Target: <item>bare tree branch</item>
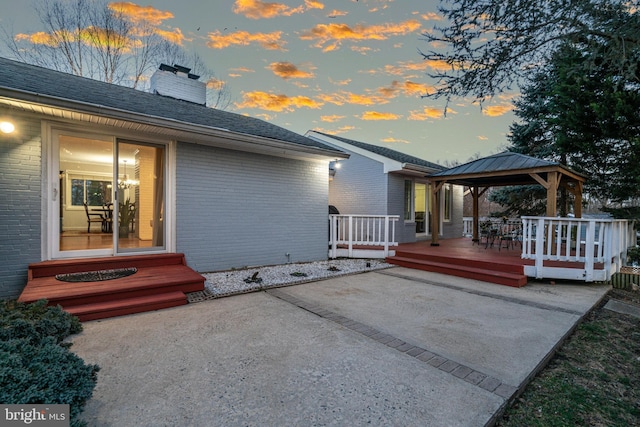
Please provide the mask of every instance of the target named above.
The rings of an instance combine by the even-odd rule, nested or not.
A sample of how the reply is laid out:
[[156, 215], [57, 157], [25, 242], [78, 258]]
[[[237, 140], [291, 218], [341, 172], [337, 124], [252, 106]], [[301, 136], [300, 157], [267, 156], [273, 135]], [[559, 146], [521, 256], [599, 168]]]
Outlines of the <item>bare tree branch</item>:
[[639, 82], [638, 67], [640, 60], [640, 20], [637, 1], [615, 0], [442, 0], [450, 7], [441, 7], [440, 11], [447, 20], [446, 24], [422, 35], [432, 48], [421, 53], [425, 60], [448, 64], [448, 69], [439, 68], [428, 75], [437, 81], [436, 90], [427, 97], [444, 98], [449, 102], [452, 98], [470, 96], [481, 102], [528, 79], [535, 70], [549, 61], [551, 55], [561, 42], [570, 42], [585, 49], [600, 49], [605, 45], [608, 50], [599, 52], [596, 57], [616, 67], [623, 75]]

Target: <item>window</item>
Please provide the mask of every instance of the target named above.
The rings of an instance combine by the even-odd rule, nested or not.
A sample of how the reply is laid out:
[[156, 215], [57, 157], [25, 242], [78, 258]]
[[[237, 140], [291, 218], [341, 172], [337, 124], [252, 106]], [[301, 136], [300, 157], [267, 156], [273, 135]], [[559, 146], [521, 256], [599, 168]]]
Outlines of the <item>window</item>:
[[71, 178], [71, 206], [82, 206], [86, 199], [87, 206], [101, 206], [111, 202], [111, 181], [77, 178]]
[[413, 203], [414, 199], [413, 188], [413, 180], [404, 180], [404, 220], [409, 221], [413, 220]]
[[453, 190], [451, 184], [445, 184], [443, 188], [443, 200], [444, 204], [443, 209], [443, 221], [451, 221], [452, 217], [452, 199], [453, 195], [452, 194]]

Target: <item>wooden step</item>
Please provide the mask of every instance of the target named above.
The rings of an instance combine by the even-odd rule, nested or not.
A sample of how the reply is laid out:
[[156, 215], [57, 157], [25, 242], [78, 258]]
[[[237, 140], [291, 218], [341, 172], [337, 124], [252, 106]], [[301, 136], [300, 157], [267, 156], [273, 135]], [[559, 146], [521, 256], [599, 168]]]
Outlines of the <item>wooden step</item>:
[[397, 256], [387, 258], [387, 262], [404, 267], [423, 270], [472, 279], [493, 283], [514, 287], [521, 287], [527, 285], [527, 278], [522, 272], [521, 274], [515, 273], [463, 265], [446, 263], [410, 257], [403, 257]]
[[60, 274], [65, 274], [92, 271], [134, 267], [139, 268], [158, 266], [175, 265], [186, 265], [184, 254], [180, 253], [167, 253], [165, 254], [124, 256], [93, 258], [82, 258], [45, 261], [29, 265], [29, 280], [41, 277], [48, 277]]
[[498, 260], [479, 259], [475, 259], [467, 257], [454, 256], [431, 254], [421, 254], [414, 252], [408, 252], [400, 250], [396, 250], [395, 257], [407, 258], [451, 265], [456, 265], [468, 267], [472, 267], [482, 269], [507, 272], [517, 274], [524, 274], [524, 269], [522, 265], [506, 263], [503, 263]]
[[204, 290], [204, 277], [186, 266], [180, 265], [169, 265], [167, 266], [139, 268], [135, 274], [121, 278], [96, 282], [63, 282], [51, 277], [42, 277], [29, 281], [19, 298], [20, 302], [32, 302], [46, 297], [50, 304], [59, 304], [64, 307], [89, 303], [150, 295], [154, 295], [165, 292], [180, 291], [184, 293]]
[[[187, 304], [187, 299], [185, 293], [203, 291], [205, 278], [187, 266], [184, 255], [179, 253], [143, 255], [97, 258], [58, 260], [37, 263], [29, 265], [29, 279], [25, 288], [19, 298], [21, 302], [32, 302], [42, 299], [48, 300], [49, 305], [60, 305], [65, 310], [76, 315], [83, 321], [153, 310]], [[131, 275], [115, 279], [90, 282], [67, 282], [56, 279], [55, 275], [105, 270], [120, 269], [135, 267], [137, 271]]]
[[87, 321], [157, 310], [167, 308], [179, 306], [187, 304], [187, 298], [185, 294], [181, 292], [176, 291], [147, 296], [130, 298], [65, 307], [66, 311], [78, 317], [80, 321]]

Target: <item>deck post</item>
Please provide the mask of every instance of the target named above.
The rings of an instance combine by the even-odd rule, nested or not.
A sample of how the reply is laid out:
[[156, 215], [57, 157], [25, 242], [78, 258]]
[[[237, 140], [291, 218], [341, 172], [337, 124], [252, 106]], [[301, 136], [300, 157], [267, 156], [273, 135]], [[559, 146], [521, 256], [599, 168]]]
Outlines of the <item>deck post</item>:
[[589, 282], [593, 281], [594, 263], [594, 256], [595, 234], [595, 220], [590, 220], [587, 224], [586, 230], [585, 249], [585, 270], [584, 274], [585, 278], [585, 281]]
[[353, 217], [354, 216], [350, 215], [348, 216], [349, 220], [349, 233], [348, 248], [348, 252], [349, 258], [353, 258]]
[[541, 279], [543, 276], [544, 245], [544, 228], [545, 218], [538, 218], [537, 223], [536, 231], [535, 254], [535, 270], [536, 278]]
[[336, 215], [330, 215], [330, 232], [331, 254], [331, 258], [334, 259], [337, 257], [337, 244], [338, 234], [337, 229], [338, 219]]
[[384, 219], [385, 222], [384, 227], [384, 254], [385, 258], [388, 257], [389, 253], [389, 226], [390, 220], [389, 216], [385, 216]]

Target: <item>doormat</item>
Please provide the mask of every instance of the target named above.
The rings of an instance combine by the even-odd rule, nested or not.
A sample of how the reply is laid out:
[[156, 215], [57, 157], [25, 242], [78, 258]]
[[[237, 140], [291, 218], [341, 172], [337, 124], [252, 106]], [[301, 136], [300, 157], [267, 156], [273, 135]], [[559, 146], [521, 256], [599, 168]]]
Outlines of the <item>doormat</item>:
[[91, 282], [111, 280], [129, 276], [137, 272], [137, 268], [131, 267], [133, 268], [128, 268], [104, 270], [93, 271], [63, 274], [56, 275], [55, 278], [60, 281], [69, 282]]

